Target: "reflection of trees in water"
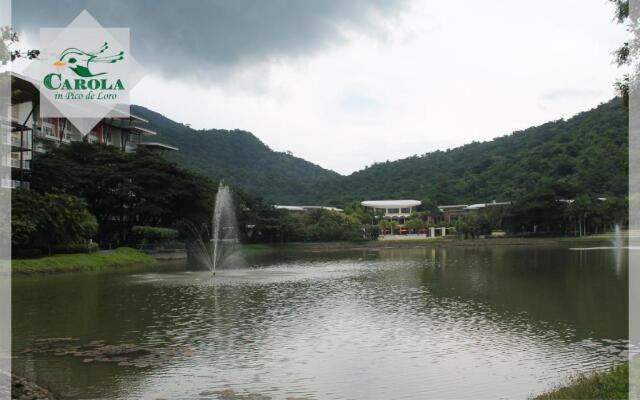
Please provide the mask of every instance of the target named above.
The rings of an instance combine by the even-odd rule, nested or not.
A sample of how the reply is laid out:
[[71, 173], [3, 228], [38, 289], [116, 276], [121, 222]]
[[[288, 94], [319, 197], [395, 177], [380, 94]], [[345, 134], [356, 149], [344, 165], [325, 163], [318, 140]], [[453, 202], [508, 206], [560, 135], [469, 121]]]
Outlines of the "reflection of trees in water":
[[625, 258], [619, 266], [613, 251], [578, 252], [558, 247], [456, 247], [381, 251], [381, 259], [421, 259], [422, 266], [417, 271], [416, 284], [425, 285], [436, 298], [459, 298], [470, 302], [469, 307], [476, 303], [487, 305], [499, 315], [510, 316], [523, 313], [533, 323], [543, 323], [543, 329], [550, 328], [547, 324], [561, 328], [568, 326], [574, 330], [575, 338], [623, 338], [627, 337], [628, 294], [627, 290], [628, 272]]
[[[626, 334], [627, 292], [627, 267], [616, 275], [613, 255], [605, 252], [573, 252], [559, 248], [480, 248], [434, 248], [390, 249], [308, 253], [285, 252], [267, 255], [262, 263], [320, 273], [317, 277], [296, 280], [286, 278], [250, 283], [211, 284], [196, 280], [188, 274], [158, 276], [162, 282], [154, 283], [154, 276], [134, 277], [125, 273], [65, 275], [42, 278], [35, 277], [14, 279], [14, 349], [19, 351], [36, 338], [72, 336], [85, 341], [101, 339], [114, 343], [130, 343], [157, 348], [190, 346], [205, 362], [234, 365], [239, 360], [271, 359], [274, 346], [285, 344], [287, 335], [299, 338], [314, 333], [321, 336], [325, 325], [353, 316], [363, 325], [360, 329], [382, 328], [378, 335], [394, 334], [397, 327], [418, 332], [425, 323], [435, 330], [453, 328], [457, 332], [471, 332], [480, 323], [485, 332], [493, 327], [518, 335], [525, 329], [536, 337], [545, 337], [545, 331], [558, 331], [563, 339], [577, 341], [587, 338], [624, 338]], [[113, 380], [114, 374], [122, 374], [120, 367], [83, 365], [78, 359], [55, 359], [55, 367], [45, 373], [31, 358], [17, 360], [27, 373], [43, 377], [52, 376], [63, 387], [87, 387], [80, 382], [91, 382], [97, 390], [121, 393], [140, 384], [148, 372], [141, 370], [126, 371], [127, 380]], [[336, 277], [321, 271], [336, 266], [345, 273]], [[490, 331], [488, 337], [502, 334]], [[264, 276], [278, 274], [270, 270]]]

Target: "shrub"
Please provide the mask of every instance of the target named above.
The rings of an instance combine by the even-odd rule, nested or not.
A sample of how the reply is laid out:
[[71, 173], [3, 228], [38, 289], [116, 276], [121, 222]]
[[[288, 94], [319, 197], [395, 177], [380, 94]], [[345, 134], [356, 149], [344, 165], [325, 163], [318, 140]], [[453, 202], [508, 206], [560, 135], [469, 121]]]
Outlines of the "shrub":
[[94, 242], [88, 243], [77, 243], [67, 244], [55, 246], [52, 249], [52, 253], [57, 254], [64, 254], [87, 253], [95, 253], [98, 249], [98, 244]]
[[54, 246], [82, 243], [93, 236], [97, 230], [97, 222], [95, 217], [89, 212], [85, 201], [72, 195], [47, 193], [43, 195], [34, 191], [16, 190], [12, 196], [12, 246], [16, 249], [41, 249], [51, 253]]
[[141, 237], [144, 241], [148, 241], [152, 242], [157, 241], [174, 239], [178, 236], [179, 232], [175, 229], [158, 227], [146, 226], [133, 226], [132, 229], [132, 233], [137, 236]]

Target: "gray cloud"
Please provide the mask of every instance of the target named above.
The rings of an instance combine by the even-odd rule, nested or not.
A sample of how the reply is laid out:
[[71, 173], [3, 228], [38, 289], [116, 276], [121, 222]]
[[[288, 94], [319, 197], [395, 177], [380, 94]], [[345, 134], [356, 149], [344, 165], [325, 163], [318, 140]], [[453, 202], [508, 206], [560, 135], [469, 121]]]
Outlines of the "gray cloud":
[[35, 34], [40, 27], [54, 27], [65, 26], [85, 8], [105, 27], [129, 27], [131, 31], [131, 46], [135, 56], [147, 67], [160, 72], [167, 76], [209, 78], [214, 80], [231, 72], [234, 68], [249, 66], [267, 61], [305, 56], [345, 41], [344, 31], [353, 29], [376, 36], [382, 29], [382, 23], [395, 16], [402, 10], [406, 0], [185, 0], [181, 1], [173, 0], [21, 0], [13, 2], [13, 24], [16, 29]]

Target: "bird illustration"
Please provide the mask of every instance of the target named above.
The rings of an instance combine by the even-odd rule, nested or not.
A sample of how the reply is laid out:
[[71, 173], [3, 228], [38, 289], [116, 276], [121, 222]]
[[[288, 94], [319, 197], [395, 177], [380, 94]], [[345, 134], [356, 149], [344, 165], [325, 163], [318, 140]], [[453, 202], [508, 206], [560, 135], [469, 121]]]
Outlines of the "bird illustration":
[[52, 64], [58, 67], [67, 66], [81, 77], [88, 78], [94, 77], [106, 74], [106, 72], [96, 73], [91, 72], [91, 63], [114, 63], [124, 59], [124, 51], [121, 51], [117, 54], [109, 56], [100, 56], [110, 47], [106, 41], [99, 49], [93, 52], [88, 52], [75, 48], [68, 48], [63, 51], [59, 59]]

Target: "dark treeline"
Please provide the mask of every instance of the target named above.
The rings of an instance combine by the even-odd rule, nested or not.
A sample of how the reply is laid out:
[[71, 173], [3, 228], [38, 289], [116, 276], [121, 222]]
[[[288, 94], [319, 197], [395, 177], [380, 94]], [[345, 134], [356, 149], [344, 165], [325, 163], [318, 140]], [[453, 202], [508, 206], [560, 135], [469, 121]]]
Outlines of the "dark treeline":
[[[13, 197], [12, 242], [16, 255], [74, 251], [85, 249], [90, 238], [104, 248], [126, 245], [138, 245], [148, 240], [167, 238], [188, 241], [192, 239], [193, 230], [188, 228], [210, 224], [218, 182], [179, 166], [155, 152], [141, 149], [134, 153], [124, 153], [113, 147], [78, 142], [37, 155], [33, 162], [31, 191], [16, 190]], [[241, 239], [246, 242], [278, 242], [300, 240], [353, 240], [363, 238], [363, 226], [357, 218], [324, 210], [317, 210], [302, 214], [293, 214], [283, 210], [278, 210], [260, 198], [238, 188], [233, 189]]]
[[[268, 201], [231, 181], [242, 239], [251, 242], [271, 242], [325, 240], [358, 240], [375, 238], [379, 232], [373, 215], [360, 208], [359, 202], [366, 199], [412, 198], [422, 200], [421, 212], [409, 222], [414, 232], [442, 221], [436, 205], [498, 201], [510, 201], [511, 205], [496, 211], [480, 211], [470, 214], [454, 225], [461, 236], [475, 237], [499, 228], [511, 234], [559, 234], [582, 235], [610, 229], [615, 224], [625, 225], [627, 218], [628, 156], [627, 111], [619, 98], [565, 121], [556, 121], [484, 143], [474, 143], [458, 148], [375, 165], [347, 177], [329, 176], [314, 168], [306, 172], [316, 176], [294, 190], [283, 190], [282, 180], [271, 181], [268, 174], [256, 174], [255, 178], [275, 192], [291, 195], [307, 204], [322, 204], [345, 208], [342, 214], [320, 209], [302, 213], [277, 210]], [[159, 227], [177, 230], [179, 240], [189, 239], [181, 229], [185, 221], [196, 226], [210, 223], [218, 181], [187, 168], [164, 155], [147, 150], [125, 154], [112, 147], [78, 142], [35, 156], [32, 166], [32, 192], [14, 192], [12, 225], [14, 249], [50, 252], [84, 243], [90, 238], [104, 247], [138, 244], [144, 238], [176, 235], [140, 228], [134, 233], [134, 227]], [[229, 153], [238, 148], [230, 132], [224, 139]], [[393, 224], [382, 228], [395, 230]], [[285, 156], [288, 162], [300, 163]]]

